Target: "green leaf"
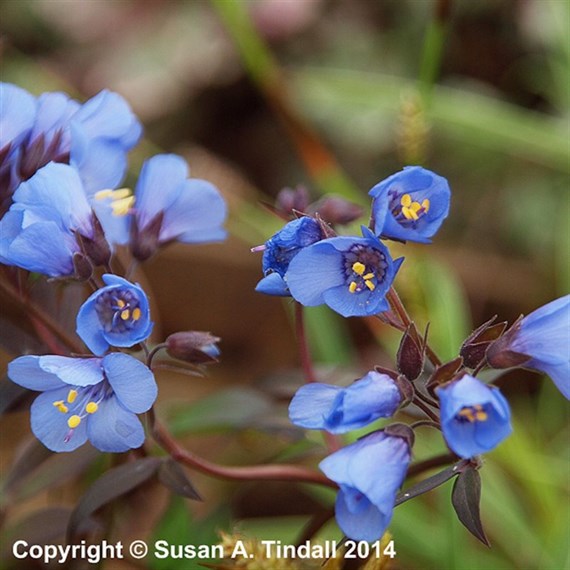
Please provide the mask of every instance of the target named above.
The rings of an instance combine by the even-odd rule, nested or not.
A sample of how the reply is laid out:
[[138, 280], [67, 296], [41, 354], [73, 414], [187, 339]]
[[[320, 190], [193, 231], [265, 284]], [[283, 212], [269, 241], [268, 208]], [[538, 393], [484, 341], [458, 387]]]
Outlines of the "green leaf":
[[483, 529], [480, 517], [481, 480], [478, 470], [473, 467], [468, 467], [459, 475], [454, 484], [452, 494], [452, 504], [461, 523], [478, 539], [487, 546], [491, 547]]
[[82, 497], [71, 515], [67, 532], [68, 542], [72, 542], [74, 538], [79, 532], [83, 523], [100, 508], [135, 489], [144, 483], [154, 475], [163, 461], [156, 457], [148, 457], [133, 461], [109, 470], [92, 484]]
[[251, 388], [232, 388], [216, 393], [188, 406], [172, 415], [169, 426], [173, 434], [215, 432], [221, 432], [248, 427], [257, 419], [270, 412], [272, 408], [271, 400], [264, 394]]

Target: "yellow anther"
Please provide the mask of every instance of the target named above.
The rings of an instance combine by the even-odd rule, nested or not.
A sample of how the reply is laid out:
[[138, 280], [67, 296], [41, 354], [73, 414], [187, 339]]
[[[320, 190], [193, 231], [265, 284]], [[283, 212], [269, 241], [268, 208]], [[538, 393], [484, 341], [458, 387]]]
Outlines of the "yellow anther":
[[462, 409], [458, 412], [458, 416], [462, 417], [471, 423], [478, 421], [486, 421], [488, 418], [488, 414], [484, 410], [482, 405], [477, 404], [471, 407], [466, 407]]
[[133, 196], [133, 192], [131, 189], [127, 188], [119, 188], [121, 189], [113, 190], [112, 195], [114, 200], [121, 200], [121, 199]]
[[405, 208], [409, 207], [412, 203], [413, 202], [412, 198], [410, 194], [403, 194], [401, 198], [401, 206]]
[[360, 262], [356, 262], [352, 265], [352, 270], [357, 274], [362, 276], [366, 268], [365, 265]]
[[468, 408], [464, 408], [459, 411], [458, 415], [472, 423], [473, 422], [475, 421], [475, 417], [473, 413], [473, 409], [469, 407]]
[[76, 399], [78, 394], [77, 390], [71, 389], [70, 389], [68, 394], [67, 397], [67, 402], [69, 403], [73, 403]]
[[142, 313], [141, 312], [140, 308], [136, 307], [132, 312], [132, 317], [134, 321], [136, 321], [140, 319]]
[[478, 421], [486, 421], [488, 418], [488, 414], [484, 411], [477, 411], [475, 414], [475, 419]]
[[129, 319], [130, 315], [131, 314], [129, 309], [124, 309], [126, 310], [121, 311], [120, 316], [123, 321], [125, 321]]
[[363, 277], [364, 280], [369, 280], [375, 277], [374, 273], [370, 272], [372, 273], [368, 273], [365, 275]]
[[53, 406], [57, 408], [61, 413], [66, 413], [68, 412], [68, 408], [67, 407], [62, 400], [58, 401], [53, 402]]
[[427, 198], [422, 201], [422, 207], [426, 213], [428, 212], [430, 207], [430, 202]]
[[410, 209], [414, 211], [416, 214], [422, 208], [421, 204], [418, 202], [414, 202], [410, 205]]
[[355, 293], [357, 288], [357, 283], [353, 281], [352, 281], [349, 286], [349, 292], [351, 293]]
[[124, 198], [118, 199], [113, 201], [111, 205], [113, 211], [113, 215], [118, 216], [123, 216], [127, 215], [130, 211], [135, 202], [135, 196], [129, 196]]
[[68, 419], [67, 423], [69, 428], [73, 429], [77, 427], [81, 422], [81, 417], [77, 415], [73, 415]]
[[113, 190], [109, 189], [104, 189], [106, 190], [101, 190], [97, 192], [93, 195], [96, 200], [102, 200], [113, 196]]
[[365, 283], [366, 287], [371, 291], [373, 291], [375, 290], [376, 286], [372, 281], [368, 280], [366, 280]]
[[94, 402], [89, 402], [86, 407], [85, 410], [87, 413], [92, 414], [98, 411], [98, 404]]
[[123, 308], [126, 304], [123, 300], [119, 299], [116, 302], [118, 307], [121, 308]]
[[403, 207], [402, 209], [402, 213], [406, 219], [411, 220], [415, 220], [420, 219], [418, 215], [415, 211], [408, 207]]

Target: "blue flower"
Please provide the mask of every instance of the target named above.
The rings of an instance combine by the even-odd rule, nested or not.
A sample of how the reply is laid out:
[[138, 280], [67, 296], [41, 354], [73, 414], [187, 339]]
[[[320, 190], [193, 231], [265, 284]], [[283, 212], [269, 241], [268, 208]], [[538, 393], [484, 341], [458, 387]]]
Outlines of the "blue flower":
[[123, 177], [126, 169], [126, 154], [139, 140], [141, 133], [140, 123], [123, 98], [117, 94], [104, 90], [83, 104], [78, 103], [62, 93], [45, 93], [36, 99], [24, 90], [3, 82], [0, 86], [0, 152], [1, 193], [4, 200], [11, 195], [20, 183], [32, 177], [36, 171], [51, 161], [72, 164], [78, 171], [85, 189], [89, 196], [104, 188], [114, 188]]
[[13, 265], [53, 277], [69, 276], [74, 274], [76, 257], [83, 256], [82, 249], [92, 244], [108, 253], [108, 247], [90, 207], [77, 171], [71, 166], [55, 163], [51, 163], [41, 169], [26, 182], [22, 183], [13, 195], [13, 204], [0, 222], [0, 262], [7, 265]]
[[264, 276], [256, 286], [256, 291], [271, 295], [286, 296], [291, 295], [283, 278], [292, 259], [304, 248], [324, 238], [321, 227], [318, 221], [310, 217], [302, 217], [288, 223], [268, 240], [263, 247], [263, 256], [262, 265]]
[[92, 294], [83, 304], [80, 308], [76, 319], [77, 333], [92, 352], [97, 355], [103, 355], [111, 346], [120, 347], [130, 347], [146, 339], [152, 331], [153, 323], [150, 319], [148, 300], [141, 287], [115, 275], [105, 274], [102, 278], [106, 285]]
[[441, 405], [441, 425], [446, 442], [452, 451], [461, 457], [466, 459], [482, 453], [489, 452], [511, 433], [512, 429], [510, 422], [510, 409], [508, 403], [497, 388], [489, 387], [470, 375], [464, 375], [461, 379], [436, 389]]
[[226, 238], [226, 233], [222, 226], [226, 217], [226, 204], [216, 187], [208, 181], [197, 179], [188, 179], [189, 171], [186, 161], [178, 155], [166, 154], [152, 157], [144, 163], [136, 186], [134, 204], [132, 208], [132, 233], [131, 248], [134, 256], [141, 261], [151, 256], [159, 246], [176, 240], [185, 243], [206, 243], [220, 241]]
[[293, 424], [310, 429], [319, 429], [338, 434], [343, 433], [363, 427], [379, 418], [392, 416], [398, 408], [402, 399], [398, 388], [393, 380], [388, 376], [375, 371], [370, 371], [362, 378], [345, 388], [321, 383], [312, 383], [302, 386], [294, 396], [289, 407], [289, 416]]
[[28, 389], [43, 392], [34, 401], [31, 408], [31, 425], [34, 435], [49, 449], [56, 452], [72, 451], [82, 445], [88, 440], [98, 449], [105, 452], [121, 452], [141, 446], [145, 437], [143, 427], [136, 415], [148, 411], [156, 399], [157, 387], [152, 372], [143, 364], [130, 356], [120, 353], [113, 353], [101, 358], [75, 358], [51, 355], [43, 356], [23, 356], [12, 361], [8, 367], [8, 375], [11, 380]]
[[393, 261], [387, 249], [371, 231], [362, 227], [363, 237], [335, 237], [320, 241], [301, 250], [291, 261], [285, 279], [292, 296], [303, 305], [310, 306], [326, 304], [332, 309], [344, 316], [367, 316], [388, 310], [389, 307], [385, 297], [404, 258]]
[[541, 307], [514, 324], [512, 328], [488, 348], [487, 355], [487, 360], [494, 368], [501, 368], [513, 366], [519, 366], [540, 371], [550, 376], [558, 388], [566, 398], [570, 400], [570, 295], [566, 295]]
[[372, 211], [375, 233], [380, 236], [397, 240], [424, 243], [429, 243], [447, 216], [449, 211], [451, 191], [446, 179], [430, 171], [418, 166], [407, 167], [377, 184], [368, 193], [373, 198]]
[[384, 432], [375, 432], [336, 452], [323, 460], [319, 466], [326, 476], [337, 483], [340, 488], [336, 501], [335, 510], [337, 522], [342, 531], [351, 539], [373, 541], [382, 537], [391, 520], [396, 495], [404, 480], [411, 457], [410, 446], [406, 438], [388, 435]]

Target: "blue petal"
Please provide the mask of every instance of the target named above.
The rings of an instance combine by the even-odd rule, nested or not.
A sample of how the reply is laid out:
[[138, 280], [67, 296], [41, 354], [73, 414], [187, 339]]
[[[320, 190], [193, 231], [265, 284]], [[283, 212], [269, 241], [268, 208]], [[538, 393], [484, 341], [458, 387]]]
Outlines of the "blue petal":
[[32, 127], [34, 121], [36, 110], [36, 105], [35, 98], [25, 90], [14, 85], [1, 82], [0, 87], [0, 150], [10, 142], [13, 148], [19, 145], [23, 140]]
[[356, 422], [360, 428], [380, 417], [387, 417], [392, 415], [400, 405], [401, 395], [394, 381], [389, 376], [372, 371], [361, 379], [355, 382], [346, 389], [343, 405], [344, 411], [344, 422], [349, 423]]
[[201, 243], [224, 240], [227, 234], [222, 227], [227, 214], [226, 204], [216, 187], [205, 180], [193, 179], [184, 182], [176, 200], [170, 206], [164, 210], [164, 217], [159, 237], [160, 241], [164, 242], [174, 239], [186, 243]]
[[44, 93], [38, 97], [37, 104], [37, 113], [31, 137], [33, 139], [40, 135], [48, 136], [48, 140], [54, 135], [56, 131], [62, 131], [64, 139], [63, 143], [68, 149], [69, 141], [69, 134], [67, 130], [70, 119], [79, 107], [79, 103], [69, 98], [66, 94], [59, 92], [51, 92], [49, 93]]
[[12, 262], [8, 259], [9, 251], [9, 247], [12, 242], [22, 230], [22, 226], [24, 214], [25, 213], [21, 210], [10, 209], [2, 218], [0, 221], [0, 263], [8, 265], [12, 265]]
[[335, 508], [336, 519], [340, 528], [346, 536], [354, 540], [362, 540], [372, 542], [382, 537], [391, 519], [392, 513], [391, 511], [387, 514], [382, 513], [371, 503], [364, 497], [365, 507], [357, 513], [352, 513], [348, 507], [343, 491], [338, 492]]
[[36, 398], [31, 407], [31, 427], [34, 434], [48, 449], [57, 452], [67, 452], [72, 451], [84, 444], [87, 439], [87, 429], [86, 422], [82, 421], [73, 431], [66, 425], [70, 415], [61, 412], [52, 404], [57, 401], [65, 401], [69, 392], [69, 386], [62, 388], [48, 391], [41, 394]]
[[493, 390], [483, 383], [475, 378], [466, 374], [459, 380], [454, 382], [447, 386], [435, 389], [441, 403], [441, 418], [442, 422], [449, 421], [463, 408], [478, 405], [484, 405], [494, 401]]
[[290, 296], [289, 290], [285, 281], [277, 272], [269, 274], [260, 280], [256, 286], [255, 291], [270, 295], [279, 296]]
[[94, 447], [105, 452], [122, 452], [139, 447], [143, 444], [145, 437], [143, 426], [136, 415], [122, 407], [117, 398], [110, 397], [99, 404], [99, 410], [87, 418], [87, 435]]
[[109, 345], [103, 333], [103, 328], [96, 310], [96, 303], [100, 290], [94, 293], [83, 303], [78, 312], [76, 319], [76, 332], [93, 354], [101, 356], [109, 349]]
[[347, 285], [343, 283], [342, 285], [329, 289], [323, 293], [323, 301], [332, 309], [345, 317], [362, 316], [372, 315], [386, 310], [388, 307], [383, 295], [380, 291], [374, 291], [364, 290], [360, 292], [352, 293], [349, 290]]
[[336, 397], [344, 390], [337, 386], [315, 382], [302, 386], [296, 393], [289, 406], [289, 417], [293, 424], [309, 429], [326, 429], [327, 425], [327, 420], [332, 410]]
[[77, 244], [71, 236], [62, 233], [55, 222], [45, 222], [35, 223], [24, 230], [9, 244], [8, 249], [4, 250], [6, 262], [19, 267], [53, 277], [66, 276], [74, 273], [73, 260], [73, 254], [79, 251]]
[[336, 248], [332, 240], [337, 240], [342, 238], [331, 238], [315, 243], [300, 251], [291, 261], [285, 279], [292, 296], [299, 302], [306, 306], [312, 306], [324, 304], [324, 294], [327, 289], [341, 285], [345, 282], [342, 254]]
[[182, 157], [172, 154], [161, 154], [148, 159], [142, 166], [136, 187], [135, 195], [136, 199], [136, 214], [139, 230], [143, 230], [156, 215], [170, 207], [176, 200], [182, 191], [189, 172], [188, 165]]
[[103, 366], [108, 380], [121, 404], [128, 410], [135, 413], [143, 413], [150, 409], [157, 397], [157, 386], [153, 374], [149, 368], [139, 361], [128, 355], [120, 353], [114, 353], [106, 356], [103, 360]]
[[32, 390], [41, 391], [52, 390], [65, 387], [65, 384], [56, 375], [45, 370], [40, 367], [40, 356], [22, 356], [9, 363], [8, 368], [8, 377], [14, 382], [24, 387]]
[[55, 375], [63, 382], [69, 385], [83, 387], [97, 384], [103, 380], [103, 373], [101, 367], [101, 360], [97, 358], [85, 358], [87, 359], [60, 356], [50, 355], [39, 357], [39, 367], [46, 372]]

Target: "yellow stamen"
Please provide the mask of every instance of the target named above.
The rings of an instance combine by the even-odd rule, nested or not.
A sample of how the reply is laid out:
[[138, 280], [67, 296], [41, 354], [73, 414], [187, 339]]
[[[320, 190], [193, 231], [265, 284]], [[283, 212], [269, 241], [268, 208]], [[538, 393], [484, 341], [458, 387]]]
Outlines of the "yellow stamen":
[[366, 287], [371, 291], [374, 291], [376, 287], [376, 285], [369, 280], [366, 280], [365, 283]]
[[60, 401], [57, 401], [53, 402], [53, 406], [57, 408], [61, 413], [66, 413], [68, 412], [68, 408], [61, 399]]
[[95, 413], [98, 409], [98, 404], [94, 402], [89, 402], [86, 407], [85, 410], [87, 413], [91, 414]]
[[478, 421], [486, 421], [488, 418], [488, 414], [484, 410], [482, 405], [478, 404], [471, 407], [466, 407], [462, 409], [458, 412], [458, 416], [464, 418], [471, 423]]
[[68, 419], [67, 423], [69, 428], [73, 429], [77, 427], [81, 422], [81, 418], [77, 415], [73, 415]]
[[121, 189], [117, 189], [112, 192], [113, 197], [115, 200], [119, 200], [125, 198], [130, 197], [133, 195], [133, 191], [131, 189], [127, 188], [119, 188]]
[[113, 215], [118, 216], [123, 216], [127, 215], [134, 204], [135, 200], [135, 196], [131, 196], [119, 199], [113, 201], [111, 205], [113, 211]]
[[366, 268], [365, 265], [359, 262], [355, 262], [352, 266], [352, 270], [357, 274], [362, 276]]
[[120, 316], [123, 321], [125, 321], [129, 319], [130, 315], [130, 310], [128, 309], [124, 309], [126, 310], [121, 311]]
[[96, 200], [102, 200], [113, 196], [113, 190], [109, 189], [105, 189], [97, 192], [93, 195]]
[[416, 214], [422, 208], [421, 204], [418, 202], [414, 202], [410, 205], [410, 209], [414, 211]]
[[351, 293], [355, 293], [357, 288], [357, 283], [353, 281], [352, 281], [349, 286], [349, 292]]
[[76, 400], [78, 393], [76, 390], [72, 389], [70, 389], [68, 394], [67, 397], [67, 401], [68, 403], [72, 403]]
[[138, 307], [133, 310], [132, 315], [133, 320], [136, 321], [140, 319], [142, 313], [141, 312], [140, 307], [139, 309]]
[[367, 274], [363, 276], [363, 279], [367, 280], [371, 279], [375, 277], [374, 273], [370, 272], [372, 273], [367, 273]]
[[410, 220], [414, 220], [420, 219], [418, 215], [415, 211], [408, 207], [403, 207], [402, 209], [402, 213], [406, 219]]
[[488, 414], [484, 411], [477, 411], [475, 414], [475, 419], [478, 421], [486, 421], [488, 418]]
[[126, 304], [123, 300], [119, 299], [116, 302], [118, 307], [121, 308], [123, 308]]
[[403, 208], [405, 208], [409, 207], [412, 203], [412, 198], [410, 194], [403, 194], [401, 198], [401, 204]]
[[422, 201], [422, 206], [424, 210], [424, 212], [428, 213], [430, 206], [430, 202], [427, 198]]

